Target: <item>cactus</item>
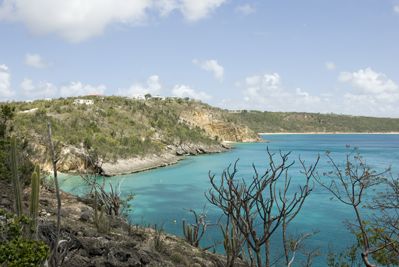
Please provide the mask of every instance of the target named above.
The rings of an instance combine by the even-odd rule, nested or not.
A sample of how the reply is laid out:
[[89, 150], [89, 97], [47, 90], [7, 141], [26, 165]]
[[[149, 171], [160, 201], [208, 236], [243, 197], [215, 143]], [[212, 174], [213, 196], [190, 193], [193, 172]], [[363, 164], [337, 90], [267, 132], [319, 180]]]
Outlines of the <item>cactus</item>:
[[198, 227], [187, 224], [186, 223], [184, 219], [182, 223], [183, 225], [183, 233], [187, 242], [192, 245], [198, 247], [199, 243], [198, 232], [199, 234]]
[[39, 208], [39, 200], [40, 180], [40, 171], [38, 166], [35, 166], [35, 169], [31, 177], [31, 191], [30, 210], [30, 214], [32, 221], [32, 228], [34, 232], [35, 236], [37, 232], [37, 223]]
[[22, 206], [22, 200], [21, 187], [18, 173], [17, 152], [16, 137], [12, 135], [11, 142], [11, 156], [10, 160], [11, 166], [12, 176], [12, 180], [14, 189], [15, 199], [15, 203], [16, 213], [18, 217], [21, 217], [23, 213]]

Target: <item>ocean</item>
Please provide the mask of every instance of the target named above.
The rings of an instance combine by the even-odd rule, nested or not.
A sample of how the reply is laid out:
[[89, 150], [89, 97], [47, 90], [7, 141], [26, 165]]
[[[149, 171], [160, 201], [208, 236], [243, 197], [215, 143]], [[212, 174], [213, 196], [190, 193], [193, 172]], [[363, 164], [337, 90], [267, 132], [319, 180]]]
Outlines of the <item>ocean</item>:
[[[319, 154], [320, 158], [317, 170], [320, 174], [331, 169], [325, 154], [327, 150], [337, 163], [344, 164], [345, 156], [356, 147], [368, 165], [377, 170], [381, 171], [392, 166], [392, 173], [397, 178], [399, 174], [399, 135], [382, 134], [374, 135], [369, 134], [309, 135], [304, 134], [292, 135], [279, 134], [261, 136], [268, 142], [262, 143], [240, 143], [234, 144], [234, 149], [224, 153], [195, 156], [188, 157], [175, 165], [134, 174], [105, 178], [115, 186], [120, 189], [123, 197], [131, 193], [136, 196], [131, 203], [133, 208], [129, 216], [130, 221], [134, 224], [162, 227], [166, 233], [182, 236], [182, 219], [190, 222], [194, 219], [188, 209], [193, 209], [199, 212], [205, 210], [209, 223], [216, 223], [221, 214], [219, 210], [208, 203], [204, 195], [210, 187], [209, 178], [209, 173], [219, 176], [226, 167], [237, 160], [238, 177], [248, 179], [254, 174], [252, 163], [261, 174], [268, 167], [267, 147], [272, 153], [291, 152], [289, 159], [295, 162], [289, 171], [292, 181], [291, 187], [293, 191], [303, 183], [304, 178], [300, 171], [299, 156], [307, 164], [313, 164]], [[340, 251], [348, 247], [354, 242], [353, 237], [347, 229], [344, 222], [353, 219], [353, 212], [349, 207], [331, 198], [331, 194], [315, 183], [315, 188], [304, 204], [300, 213], [290, 225], [289, 235], [298, 235], [305, 232], [318, 231], [305, 243], [308, 250], [319, 248], [322, 255], [316, 258], [313, 266], [326, 266], [326, 254], [329, 250]], [[87, 190], [80, 178], [75, 176], [63, 175], [60, 182], [62, 190], [80, 195]], [[218, 243], [221, 239], [219, 228], [210, 226], [201, 246], [206, 246]], [[274, 257], [279, 257], [283, 251], [279, 231], [272, 240], [272, 253]], [[223, 253], [220, 244], [216, 250]]]

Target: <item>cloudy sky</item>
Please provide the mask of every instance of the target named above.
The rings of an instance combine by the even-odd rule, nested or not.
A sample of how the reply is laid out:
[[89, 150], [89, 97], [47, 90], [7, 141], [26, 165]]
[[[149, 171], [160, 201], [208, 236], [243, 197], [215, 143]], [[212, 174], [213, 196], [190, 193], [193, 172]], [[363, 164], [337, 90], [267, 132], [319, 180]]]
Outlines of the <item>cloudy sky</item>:
[[328, 113], [399, 117], [399, 0], [200, 0], [0, 0], [0, 101], [63, 97], [98, 93], [106, 95], [123, 95], [130, 96], [147, 93], [157, 95], [190, 97], [197, 98], [216, 106], [234, 109], [253, 109], [275, 111], [304, 111]]

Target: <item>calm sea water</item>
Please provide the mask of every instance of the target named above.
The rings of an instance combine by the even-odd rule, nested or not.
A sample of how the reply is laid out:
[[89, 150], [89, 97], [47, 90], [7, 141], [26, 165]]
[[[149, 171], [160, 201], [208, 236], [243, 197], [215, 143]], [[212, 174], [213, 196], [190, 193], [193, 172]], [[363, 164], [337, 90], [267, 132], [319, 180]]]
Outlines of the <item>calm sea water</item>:
[[[379, 170], [392, 166], [395, 176], [399, 175], [399, 135], [351, 135], [276, 135], [262, 136], [270, 143], [256, 143], [236, 144], [234, 149], [226, 153], [189, 157], [175, 165], [140, 173], [109, 178], [110, 182], [121, 189], [123, 195], [134, 192], [133, 211], [130, 217], [132, 223], [146, 225], [162, 225], [166, 232], [182, 236], [182, 219], [193, 220], [187, 209], [201, 210], [206, 207], [208, 221], [215, 222], [220, 215], [219, 211], [207, 203], [204, 193], [210, 188], [208, 172], [218, 175], [230, 164], [238, 159], [239, 177], [251, 177], [253, 173], [252, 164], [262, 173], [268, 163], [266, 148], [273, 152], [281, 151], [285, 152], [292, 151], [290, 159], [296, 162], [290, 170], [293, 188], [303, 182], [303, 176], [299, 173], [300, 169], [298, 162], [299, 156], [309, 164], [313, 163], [319, 153], [321, 158], [318, 168], [320, 173], [328, 169], [327, 159], [324, 155], [325, 151], [331, 151], [333, 157], [338, 163], [343, 163], [349, 147], [358, 147], [360, 152], [369, 165]], [[353, 241], [343, 222], [347, 219], [352, 219], [352, 209], [330, 198], [330, 194], [321, 188], [316, 186], [314, 191], [305, 203], [302, 211], [290, 226], [290, 234], [297, 234], [316, 230], [319, 233], [306, 242], [309, 249], [320, 247], [321, 251], [325, 254], [329, 247], [337, 251], [348, 247]], [[79, 177], [67, 176], [62, 176], [61, 183], [61, 189], [76, 194], [83, 194], [86, 189]], [[222, 240], [215, 226], [209, 230], [202, 245], [210, 244]], [[281, 241], [277, 235], [272, 242], [274, 256], [280, 255], [282, 251]], [[315, 266], [325, 266], [325, 257], [320, 257], [315, 259]]]

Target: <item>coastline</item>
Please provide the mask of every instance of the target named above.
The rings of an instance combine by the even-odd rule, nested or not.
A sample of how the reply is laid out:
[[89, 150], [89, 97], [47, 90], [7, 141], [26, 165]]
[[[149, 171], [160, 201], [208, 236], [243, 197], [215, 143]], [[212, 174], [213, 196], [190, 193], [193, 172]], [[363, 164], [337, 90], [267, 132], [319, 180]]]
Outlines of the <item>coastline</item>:
[[171, 154], [163, 154], [161, 155], [157, 155], [147, 156], [139, 158], [140, 157], [125, 159], [120, 159], [113, 163], [105, 162], [101, 167], [103, 175], [109, 177], [119, 175], [123, 175], [145, 171], [158, 168], [164, 167], [178, 163], [178, 161], [184, 159], [184, 156], [179, 156]]
[[168, 166], [176, 164], [181, 160], [183, 160], [188, 156], [192, 156], [204, 154], [208, 154], [219, 153], [227, 151], [233, 147], [226, 143], [222, 143], [224, 144], [217, 145], [197, 146], [199, 145], [189, 146], [181, 146], [177, 148], [170, 148], [170, 151], [165, 152], [160, 155], [148, 155], [141, 157], [134, 157], [126, 159], [120, 159], [115, 162], [107, 162], [103, 163], [100, 167], [103, 175], [109, 177], [119, 175], [125, 175], [149, 170]]
[[361, 135], [365, 134], [374, 135], [398, 135], [399, 133], [399, 132], [272, 132], [268, 133], [258, 133], [258, 135], [332, 135], [330, 134], [343, 135], [347, 134], [356, 135]]

